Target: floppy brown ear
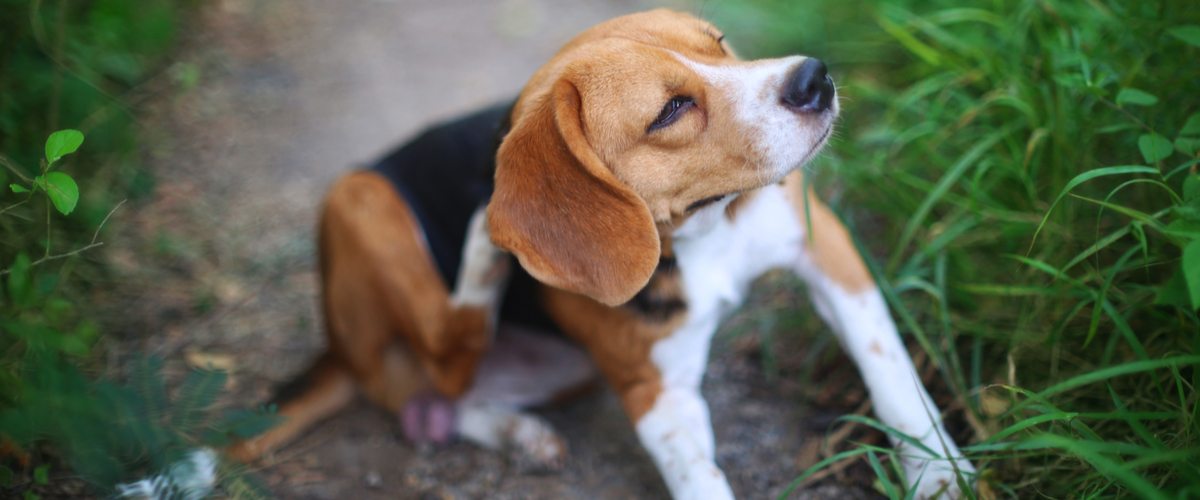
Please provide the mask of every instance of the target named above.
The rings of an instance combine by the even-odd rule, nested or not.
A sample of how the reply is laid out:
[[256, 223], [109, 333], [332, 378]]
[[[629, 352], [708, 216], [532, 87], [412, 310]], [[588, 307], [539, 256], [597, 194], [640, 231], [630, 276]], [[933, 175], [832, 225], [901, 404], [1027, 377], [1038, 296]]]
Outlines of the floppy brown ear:
[[646, 203], [606, 167], [588, 143], [582, 130], [580, 93], [571, 82], [564, 78], [557, 81], [545, 99], [527, 105], [528, 110], [514, 124], [498, 151], [494, 193], [488, 208], [488, 222], [492, 241], [499, 247], [516, 255], [524, 268], [537, 279], [551, 286], [583, 294], [611, 306], [626, 302], [645, 286], [659, 260], [659, 237]]

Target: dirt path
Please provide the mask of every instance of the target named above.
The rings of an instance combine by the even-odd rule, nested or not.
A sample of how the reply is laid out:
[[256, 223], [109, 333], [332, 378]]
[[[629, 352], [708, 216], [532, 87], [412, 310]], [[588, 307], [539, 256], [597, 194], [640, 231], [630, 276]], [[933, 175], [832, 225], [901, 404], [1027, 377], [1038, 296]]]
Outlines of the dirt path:
[[[202, 14], [203, 29], [186, 45], [177, 73], [199, 70], [199, 84], [158, 101], [144, 125], [157, 182], [156, 195], [125, 215], [126, 234], [115, 236], [107, 255], [124, 280], [108, 301], [114, 319], [129, 335], [110, 341], [110, 360], [119, 361], [132, 352], [149, 352], [167, 358], [169, 376], [184, 372], [188, 356], [206, 355], [233, 368], [237, 404], [254, 404], [266, 400], [273, 386], [298, 374], [322, 347], [314, 270], [313, 230], [318, 202], [331, 179], [376, 156], [431, 123], [516, 95], [526, 78], [570, 37], [600, 20], [653, 6], [635, 1], [296, 0], [291, 2], [224, 0]], [[398, 440], [394, 418], [364, 404], [324, 424], [282, 452], [259, 475], [280, 499], [412, 498], [463, 499], [666, 499], [665, 488], [610, 391], [602, 390], [582, 400], [542, 413], [564, 433], [572, 448], [570, 462], [560, 471], [537, 470], [507, 456], [460, 443], [437, 449], [419, 449]], [[781, 340], [793, 355], [768, 360], [781, 376], [767, 381], [757, 325], [778, 312], [766, 306], [741, 313], [721, 339], [704, 385], [716, 426], [718, 460], [741, 498], [775, 498], [815, 455], [813, 428], [822, 433], [836, 415], [857, 404], [862, 392], [831, 386], [823, 400], [840, 409], [799, 412], [802, 390], [795, 381], [807, 362], [794, 337]], [[826, 483], [816, 489], [794, 494], [791, 498], [853, 498], [870, 496], [863, 489]], [[805, 303], [788, 283], [759, 293], [757, 301], [767, 304]], [[810, 341], [823, 329], [804, 305], [800, 322]], [[864, 484], [852, 467], [841, 482]]]

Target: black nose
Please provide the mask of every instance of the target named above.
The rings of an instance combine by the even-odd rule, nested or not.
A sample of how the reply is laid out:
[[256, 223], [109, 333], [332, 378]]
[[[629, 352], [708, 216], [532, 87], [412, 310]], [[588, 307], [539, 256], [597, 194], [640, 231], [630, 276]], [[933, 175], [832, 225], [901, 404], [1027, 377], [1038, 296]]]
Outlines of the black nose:
[[818, 113], [830, 109], [835, 92], [832, 80], [828, 75], [826, 65], [820, 60], [813, 58], [808, 58], [793, 72], [783, 89], [782, 103], [793, 110], [802, 113]]

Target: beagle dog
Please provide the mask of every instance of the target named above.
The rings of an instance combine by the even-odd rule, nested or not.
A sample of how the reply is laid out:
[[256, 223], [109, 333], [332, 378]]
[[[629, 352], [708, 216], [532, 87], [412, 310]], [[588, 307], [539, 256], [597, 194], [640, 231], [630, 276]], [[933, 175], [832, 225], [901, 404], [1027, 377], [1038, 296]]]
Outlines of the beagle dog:
[[368, 169], [342, 177], [328, 194], [320, 224], [320, 265], [329, 348], [279, 407], [288, 422], [260, 437], [231, 447], [232, 456], [249, 461], [286, 443], [304, 429], [346, 406], [358, 392], [399, 416], [404, 434], [414, 440], [442, 441], [455, 435], [491, 448], [514, 448], [551, 465], [565, 457], [566, 445], [546, 422], [525, 410], [586, 386], [598, 372], [613, 388], [674, 499], [731, 499], [734, 495], [716, 462], [709, 410], [699, 390], [711, 339], [723, 319], [744, 300], [752, 280], [771, 268], [791, 269], [807, 282], [815, 306], [861, 371], [880, 421], [924, 444], [924, 449], [895, 439], [908, 480], [920, 499], [961, 497], [959, 475], [969, 482], [974, 471], [942, 426], [940, 413], [921, 384], [879, 291], [840, 220], [803, 185], [801, 168], [825, 146], [839, 113], [836, 89], [822, 61], [800, 56], [754, 61], [739, 61], [715, 26], [685, 14], [660, 10], [611, 19], [576, 36], [531, 78], [515, 103], [435, 128]]

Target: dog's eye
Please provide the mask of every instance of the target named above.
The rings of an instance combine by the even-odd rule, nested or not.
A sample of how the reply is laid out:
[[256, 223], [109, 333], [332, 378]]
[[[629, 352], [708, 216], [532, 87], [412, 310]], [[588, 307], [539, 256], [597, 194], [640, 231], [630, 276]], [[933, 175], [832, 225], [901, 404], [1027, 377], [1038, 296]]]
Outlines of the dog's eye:
[[694, 101], [691, 97], [677, 96], [668, 101], [652, 124], [648, 128], [647, 132], [651, 132], [658, 129], [668, 126], [682, 116], [690, 106], [694, 105]]

